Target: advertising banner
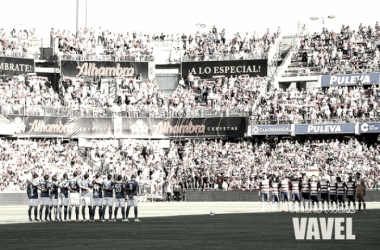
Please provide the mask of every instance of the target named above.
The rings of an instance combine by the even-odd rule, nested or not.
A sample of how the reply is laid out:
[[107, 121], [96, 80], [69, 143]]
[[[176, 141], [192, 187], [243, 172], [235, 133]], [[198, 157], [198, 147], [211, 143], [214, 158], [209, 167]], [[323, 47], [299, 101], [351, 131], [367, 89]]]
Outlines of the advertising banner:
[[66, 77], [97, 77], [104, 76], [108, 77], [125, 76], [133, 76], [135, 77], [141, 73], [144, 79], [149, 79], [149, 69], [148, 62], [133, 62], [111, 61], [69, 61], [61, 60], [61, 74]]
[[360, 123], [359, 126], [359, 132], [360, 134], [365, 133], [380, 133], [380, 123], [376, 123], [374, 122], [372, 123]]
[[251, 127], [252, 131], [252, 135], [290, 135], [291, 133], [291, 125], [254, 125]]
[[379, 84], [379, 73], [363, 73], [361, 74], [355, 74], [341, 75], [321, 76], [321, 86], [323, 87], [336, 86], [357, 86], [366, 85]]
[[247, 129], [247, 118], [243, 117], [224, 117], [202, 118], [122, 118], [118, 117], [112, 118], [77, 118], [61, 117], [27, 116], [24, 117], [11, 115], [6, 117], [15, 123], [16, 134], [34, 137], [62, 137], [83, 138], [108, 138], [112, 137], [119, 138], [155, 138], [178, 137], [229, 137], [234, 138], [239, 137], [243, 137]]
[[26, 58], [3, 57], [0, 57], [0, 74], [3, 75], [15, 75], [31, 73], [35, 72], [35, 64], [34, 59]]
[[355, 132], [355, 124], [353, 123], [349, 123], [345, 124], [309, 124], [295, 125], [295, 134], [354, 134]]
[[7, 118], [14, 121], [16, 128], [16, 135], [23, 135], [33, 137], [64, 137], [71, 138], [69, 137], [78, 138], [106, 138], [113, 137], [114, 126], [112, 118], [73, 118], [65, 117], [31, 116], [27, 116], [23, 117], [19, 116], [8, 116]]
[[247, 126], [247, 118], [243, 117], [215, 117], [211, 118], [134, 118], [123, 118], [123, 137], [133, 137], [137, 138], [148, 137], [206, 137], [210, 138], [215, 137], [228, 137], [230, 138], [243, 137], [246, 132]]
[[196, 76], [203, 78], [212, 78], [212, 76], [221, 75], [228, 77], [232, 75], [243, 75], [247, 74], [252, 77], [260, 76], [262, 77], [267, 76], [267, 59], [259, 59], [257, 60], [241, 60], [219, 61], [202, 61], [186, 62], [182, 62], [182, 77], [186, 78], [190, 73]]

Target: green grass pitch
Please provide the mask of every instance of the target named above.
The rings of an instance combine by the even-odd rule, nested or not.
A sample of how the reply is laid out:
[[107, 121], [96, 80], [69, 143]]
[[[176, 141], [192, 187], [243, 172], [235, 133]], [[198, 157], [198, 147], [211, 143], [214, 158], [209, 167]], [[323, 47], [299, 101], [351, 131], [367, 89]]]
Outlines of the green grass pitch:
[[[357, 250], [380, 249], [380, 209], [368, 210], [366, 214], [362, 213], [350, 214], [308, 214], [274, 213], [229, 214], [178, 216], [168, 217], [142, 218], [140, 224], [132, 220], [128, 223], [119, 221], [114, 223], [107, 222], [103, 223], [99, 222], [41, 222], [10, 224], [0, 225], [1, 232], [0, 237], [0, 249], [103, 249], [107, 250], [116, 249], [189, 249], [193, 250], [214, 249], [293, 249], [313, 250], [318, 249], [353, 249]], [[292, 221], [292, 217], [349, 217], [353, 219], [353, 232], [356, 236], [356, 240], [295, 240], [294, 231]]]

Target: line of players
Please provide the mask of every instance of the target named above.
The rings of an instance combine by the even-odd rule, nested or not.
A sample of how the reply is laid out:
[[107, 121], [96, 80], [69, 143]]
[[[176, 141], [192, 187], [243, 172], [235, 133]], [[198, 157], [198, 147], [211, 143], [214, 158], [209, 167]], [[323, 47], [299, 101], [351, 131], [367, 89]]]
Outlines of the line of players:
[[[342, 181], [340, 177], [336, 177], [329, 181], [324, 177], [319, 181], [317, 180], [316, 176], [312, 176], [311, 180], [305, 175], [301, 178], [294, 178], [291, 180], [285, 177], [282, 181], [278, 177], [271, 180], [270, 181], [265, 173], [260, 183], [260, 190], [259, 195], [261, 196], [262, 206], [262, 212], [265, 212], [267, 207], [267, 211], [270, 211], [270, 201], [269, 197], [270, 189], [272, 192], [271, 200], [272, 202], [272, 212], [275, 211], [275, 203], [277, 203], [278, 211], [280, 211], [280, 200], [279, 195], [281, 192], [282, 211], [286, 211], [285, 204], [287, 204], [287, 211], [290, 212], [289, 202], [290, 192], [292, 196], [292, 212], [326, 212], [356, 212], [356, 207], [355, 196], [359, 204], [359, 211], [361, 211], [361, 205], [363, 202], [363, 212], [366, 213], [365, 194], [366, 190], [364, 180], [360, 178], [360, 173], [357, 173], [354, 181], [352, 175], [347, 182]], [[319, 202], [319, 192], [322, 204], [322, 208], [320, 211]], [[347, 197], [348, 204], [348, 208], [346, 211], [345, 196]], [[296, 202], [298, 202], [298, 211], [295, 210]], [[301, 210], [301, 198], [302, 196], [303, 208]], [[354, 204], [351, 211], [351, 201]], [[313, 210], [317, 204], [317, 210]], [[327, 210], [325, 204], [325, 203], [327, 203]], [[306, 202], [308, 206], [306, 209]], [[311, 202], [311, 209], [310, 206], [310, 200]]]
[[[89, 221], [95, 222], [96, 207], [98, 207], [99, 220], [105, 223], [105, 215], [106, 207], [108, 207], [109, 217], [110, 222], [116, 221], [119, 208], [121, 208], [122, 217], [122, 221], [129, 222], [128, 217], [131, 205], [134, 207], [135, 222], [141, 222], [138, 218], [138, 195], [139, 187], [135, 174], [126, 183], [121, 175], [117, 176], [117, 181], [113, 180], [113, 175], [108, 175], [105, 181], [100, 174], [96, 174], [94, 180], [90, 181], [88, 174], [84, 174], [83, 179], [78, 178], [78, 174], [75, 172], [70, 180], [67, 174], [64, 174], [62, 180], [58, 181], [56, 176], [52, 176], [51, 181], [49, 176], [45, 175], [42, 181], [39, 180], [37, 174], [33, 174], [32, 180], [28, 182], [27, 191], [29, 202], [29, 208], [28, 210], [29, 220], [32, 221], [32, 209], [34, 206], [34, 221], [71, 221], [73, 208], [75, 208], [76, 220], [79, 223], [79, 208], [82, 204], [82, 217], [84, 222], [86, 222], [86, 206], [88, 209]], [[40, 205], [39, 214], [39, 220], [37, 216], [38, 205]], [[38, 199], [38, 190], [40, 190], [40, 199]], [[45, 219], [42, 218], [45, 207]], [[125, 205], [127, 199], [127, 209], [125, 212]], [[115, 202], [115, 210], [112, 209]], [[54, 213], [54, 220], [51, 218]], [[91, 190], [92, 192], [92, 202], [91, 199]], [[62, 208], [64, 216], [62, 217]], [[114, 220], [111, 218], [114, 214]]]

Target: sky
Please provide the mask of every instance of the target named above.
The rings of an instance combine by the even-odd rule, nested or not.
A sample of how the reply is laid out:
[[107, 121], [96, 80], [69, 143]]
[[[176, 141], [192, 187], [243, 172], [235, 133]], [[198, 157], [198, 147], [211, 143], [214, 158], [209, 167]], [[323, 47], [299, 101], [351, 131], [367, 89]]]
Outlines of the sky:
[[[365, 7], [358, 6], [357, 1], [348, 0], [344, 1], [323, 0], [311, 1], [289, 0], [285, 1], [273, 0], [260, 1], [252, 0], [236, 0], [232, 1], [216, 0], [193, 0], [189, 1], [165, 0], [126, 1], [122, 0], [87, 0], [87, 26], [97, 28], [101, 27], [116, 33], [137, 32], [141, 31], [145, 34], [173, 34], [180, 33], [193, 34], [198, 30], [197, 23], [202, 23], [207, 25], [202, 31], [210, 31], [214, 24], [218, 30], [225, 29], [227, 39], [237, 32], [243, 33], [247, 32], [252, 33], [256, 31], [261, 34], [268, 29], [275, 32], [280, 25], [283, 35], [290, 35], [296, 33], [298, 21], [305, 22], [310, 32], [320, 31], [322, 27], [322, 19], [312, 22], [309, 17], [325, 17], [324, 25], [330, 29], [339, 30], [344, 23], [356, 30], [360, 23], [373, 26], [380, 20], [375, 0], [363, 0], [359, 3]], [[50, 28], [75, 31], [76, 27], [76, 6], [77, 0], [14, 0], [2, 2], [2, 10], [8, 10], [17, 9], [13, 11], [3, 11], [0, 17], [0, 26], [10, 32], [12, 28], [21, 29], [30, 29], [35, 28], [37, 36], [48, 39]], [[85, 10], [86, 0], [79, 0], [79, 27], [84, 27], [86, 18]], [[328, 15], [335, 15], [336, 19], [327, 19]]]

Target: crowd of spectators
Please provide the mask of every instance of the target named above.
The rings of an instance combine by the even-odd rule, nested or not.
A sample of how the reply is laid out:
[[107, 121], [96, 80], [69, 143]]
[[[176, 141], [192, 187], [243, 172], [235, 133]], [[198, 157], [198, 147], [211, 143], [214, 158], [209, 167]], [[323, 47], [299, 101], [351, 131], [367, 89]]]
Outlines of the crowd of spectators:
[[379, 87], [374, 84], [368, 88], [361, 87], [333, 86], [326, 88], [315, 88], [312, 90], [300, 90], [295, 89], [285, 90], [281, 89], [264, 93], [256, 99], [251, 107], [252, 112], [251, 117], [253, 123], [263, 122], [268, 123], [302, 123], [306, 122], [315, 123], [319, 123], [330, 122], [334, 120], [338, 122], [353, 122], [359, 120], [366, 120], [377, 119], [380, 115]]
[[58, 94], [54, 90], [46, 77], [35, 76], [37, 74], [28, 74], [26, 75], [20, 75], [12, 77], [6, 77], [0, 78], [0, 109], [2, 114], [10, 114], [43, 115], [48, 115], [46, 108], [51, 107], [61, 107], [61, 101]]
[[169, 114], [176, 116], [201, 116], [205, 114], [212, 115], [228, 116], [235, 113], [248, 115], [251, 109], [252, 104], [260, 95], [260, 93], [265, 93], [267, 85], [267, 77], [249, 77], [248, 75], [225, 77], [218, 77], [211, 79], [203, 79], [195, 78], [190, 74], [186, 83], [182, 78], [177, 87], [169, 97]]
[[[136, 78], [126, 78], [98, 79], [90, 84], [82, 79], [74, 78], [63, 78], [65, 88], [64, 99], [65, 105], [81, 116], [88, 116], [99, 117], [116, 115], [126, 117], [159, 117], [167, 115], [167, 105], [165, 105], [164, 97], [155, 80], [145, 80], [140, 75]], [[116, 96], [105, 92], [102, 87], [105, 81], [109, 81], [109, 85], [117, 86], [117, 91]]]
[[0, 188], [2, 192], [12, 192], [19, 191], [25, 188], [26, 181], [31, 178], [32, 173], [55, 175], [61, 176], [65, 173], [71, 174], [76, 171], [82, 174], [99, 172], [103, 174], [122, 175], [127, 179], [132, 175], [138, 175], [137, 181], [141, 184], [141, 194], [164, 195], [169, 186], [179, 185], [182, 193], [188, 190], [256, 190], [261, 176], [265, 173], [272, 177], [291, 178], [310, 173], [319, 176], [324, 176], [328, 179], [338, 176], [342, 177], [344, 182], [351, 175], [360, 172], [364, 178], [368, 189], [379, 188], [380, 153], [378, 144], [370, 145], [359, 141], [354, 137], [316, 139], [311, 137], [304, 140], [295, 137], [280, 139], [276, 137], [272, 139], [267, 138], [259, 142], [250, 141], [232, 142], [217, 140], [191, 139], [186, 142], [179, 142], [171, 141], [169, 148], [162, 148], [159, 141], [141, 140], [119, 140], [115, 141], [93, 140], [87, 151], [87, 156], [89, 160], [84, 162], [79, 155], [79, 149], [77, 145], [63, 144], [60, 139], [38, 140], [14, 140], [0, 139], [0, 146], [0, 181]]
[[303, 37], [298, 44], [297, 50], [294, 54], [293, 62], [288, 69], [288, 72], [292, 72], [294, 68], [298, 68], [298, 75], [333, 74], [348, 74], [372, 72], [379, 70], [380, 56], [380, 24], [376, 22], [375, 27], [360, 25], [356, 31], [347, 26], [343, 25], [340, 31], [329, 30], [324, 27], [321, 33], [308, 34]]
[[12, 139], [0, 138], [0, 192], [18, 192], [24, 190], [27, 185], [27, 181], [31, 179], [32, 173], [36, 173], [40, 176], [47, 175], [51, 176], [54, 175], [61, 176], [65, 173], [70, 175], [74, 172], [84, 173], [87, 172], [92, 173], [92, 168], [83, 161], [79, 154], [78, 146], [71, 146], [67, 142], [66, 144], [60, 139], [40, 139], [36, 140], [26, 139]]
[[9, 33], [2, 28], [0, 30], [0, 56], [24, 57], [34, 56], [31, 53], [35, 53], [39, 46], [35, 46], [33, 42], [35, 33], [35, 29], [27, 31], [26, 29], [17, 31], [16, 29], [12, 29]]
[[134, 32], [118, 33], [99, 27], [98, 29], [90, 28], [80, 29], [76, 32], [55, 30], [53, 27], [50, 33], [52, 48], [56, 42], [61, 55], [65, 58], [78, 58], [78, 55], [88, 59], [107, 59], [124, 60], [149, 61], [154, 60], [154, 49], [151, 42], [173, 42], [172, 51], [173, 55], [179, 51], [183, 53], [184, 60], [188, 61], [195, 60], [226, 60], [257, 59], [266, 58], [267, 53], [274, 45], [281, 32], [280, 28], [275, 32], [270, 32], [269, 29], [261, 36], [256, 32], [250, 36], [248, 34], [242, 35], [235, 33], [231, 38], [227, 39], [225, 30], [218, 32], [215, 25], [209, 33], [197, 31], [196, 33], [188, 36], [184, 33], [180, 34], [165, 35], [164, 33], [152, 35]]
[[226, 40], [226, 36], [224, 28], [220, 33], [217, 29], [214, 25], [211, 31], [202, 33], [198, 31], [194, 36], [190, 35], [187, 37], [184, 33], [181, 38], [183, 41], [183, 47], [185, 50], [183, 61], [197, 61], [220, 60], [233, 60], [256, 59], [262, 59], [266, 58], [269, 51], [274, 45], [281, 33], [280, 26], [277, 31], [272, 33], [269, 29], [261, 36], [255, 31], [250, 37], [248, 33], [240, 35], [239, 32], [233, 35], [230, 39]]

